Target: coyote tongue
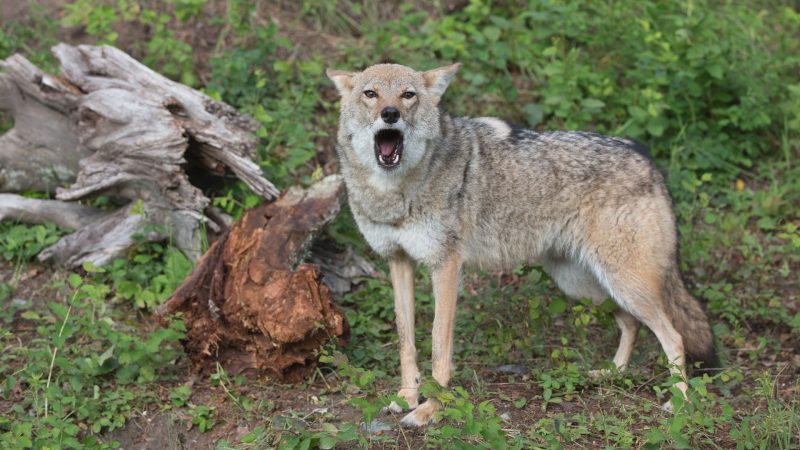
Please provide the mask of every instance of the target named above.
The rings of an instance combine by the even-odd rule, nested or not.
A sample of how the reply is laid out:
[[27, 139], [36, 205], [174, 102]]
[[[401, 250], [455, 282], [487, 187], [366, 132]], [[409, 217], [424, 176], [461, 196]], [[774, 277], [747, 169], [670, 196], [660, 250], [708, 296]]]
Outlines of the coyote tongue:
[[388, 140], [379, 140], [378, 142], [380, 154], [385, 157], [389, 157], [394, 151], [396, 145], [398, 141]]

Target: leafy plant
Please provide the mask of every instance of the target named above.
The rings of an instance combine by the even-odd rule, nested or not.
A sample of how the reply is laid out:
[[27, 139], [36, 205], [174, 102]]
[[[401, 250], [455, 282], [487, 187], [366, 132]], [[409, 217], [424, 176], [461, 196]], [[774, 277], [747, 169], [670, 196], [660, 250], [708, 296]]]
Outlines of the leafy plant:
[[126, 260], [120, 259], [114, 261], [103, 271], [113, 287], [118, 298], [131, 301], [136, 307], [141, 309], [152, 310], [169, 297], [191, 271], [193, 264], [182, 252], [173, 247], [166, 247], [159, 243], [141, 243]]
[[[68, 280], [72, 293], [67, 301], [51, 301], [45, 310], [27, 313], [23, 319], [36, 326], [27, 346], [9, 346], [0, 361], [0, 371], [3, 375], [4, 394], [7, 398], [13, 390], [19, 394], [10, 411], [14, 416], [0, 415], [0, 442], [5, 449], [17, 446], [83, 448], [87, 446], [110, 449], [115, 443], [99, 444], [95, 435], [105, 430], [112, 430], [122, 426], [136, 404], [136, 392], [146, 388], [180, 353], [173, 347], [183, 335], [183, 322], [175, 321], [169, 328], [159, 329], [145, 337], [135, 335], [121, 327], [104, 302], [110, 288], [72, 273]], [[17, 338], [13, 333], [5, 332], [2, 338], [5, 343]]]
[[192, 405], [188, 412], [192, 420], [192, 425], [196, 425], [201, 432], [204, 432], [212, 428], [216, 422], [215, 415], [215, 408], [203, 405]]
[[8, 261], [27, 261], [31, 259], [35, 256], [42, 250], [50, 245], [55, 244], [64, 232], [56, 226], [52, 224], [34, 225], [14, 224], [9, 222], [0, 223], [0, 245], [2, 257]]

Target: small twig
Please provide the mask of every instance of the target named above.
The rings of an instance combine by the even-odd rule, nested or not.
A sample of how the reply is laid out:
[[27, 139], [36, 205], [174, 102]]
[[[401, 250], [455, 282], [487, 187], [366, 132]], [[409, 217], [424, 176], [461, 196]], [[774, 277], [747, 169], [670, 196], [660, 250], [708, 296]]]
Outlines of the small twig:
[[[46, 419], [48, 416], [48, 391], [51, 381], [52, 374], [54, 366], [54, 362], [58, 351], [58, 347], [54, 347], [53, 350], [44, 394], [45, 406], [44, 414]], [[71, 310], [71, 306], [72, 301], [71, 301], [59, 332], [58, 337], [62, 336], [65, 326], [70, 315]], [[74, 300], [77, 295], [77, 291], [73, 296], [72, 300]]]
[[330, 385], [327, 381], [324, 375], [321, 371], [319, 367], [316, 367], [315, 370], [315, 374], [318, 374], [319, 376], [322, 380], [328, 390], [331, 391], [332, 389]]
[[241, 410], [246, 412], [245, 408], [241, 405], [240, 401], [228, 388], [223, 378], [227, 378], [227, 374], [222, 367], [218, 361], [217, 363], [217, 372], [222, 374], [218, 379], [220, 385], [229, 398], [238, 406]]
[[402, 436], [407, 449], [407, 450], [411, 450], [410, 442], [409, 441], [402, 424], [398, 421], [396, 420], [397, 425], [401, 435]]

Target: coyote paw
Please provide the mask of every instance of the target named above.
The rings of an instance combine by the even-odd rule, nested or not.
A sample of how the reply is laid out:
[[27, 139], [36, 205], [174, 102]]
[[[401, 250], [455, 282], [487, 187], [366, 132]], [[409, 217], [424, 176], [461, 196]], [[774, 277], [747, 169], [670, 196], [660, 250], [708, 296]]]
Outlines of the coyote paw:
[[[402, 389], [398, 392], [397, 396], [405, 399], [408, 405], [408, 410], [412, 410], [416, 409], [419, 405], [418, 400], [419, 394], [417, 389]], [[384, 414], [393, 413], [400, 413], [405, 410], [396, 402], [392, 401], [388, 407], [382, 408], [381, 412]]]
[[428, 425], [433, 421], [435, 413], [442, 407], [438, 400], [433, 399], [429, 399], [408, 414], [401, 420], [401, 424], [405, 427], [420, 427]]
[[395, 413], [395, 414], [403, 412], [403, 409], [399, 404], [394, 401], [392, 401], [388, 406], [384, 407], [380, 410], [382, 415], [386, 415], [390, 413]]

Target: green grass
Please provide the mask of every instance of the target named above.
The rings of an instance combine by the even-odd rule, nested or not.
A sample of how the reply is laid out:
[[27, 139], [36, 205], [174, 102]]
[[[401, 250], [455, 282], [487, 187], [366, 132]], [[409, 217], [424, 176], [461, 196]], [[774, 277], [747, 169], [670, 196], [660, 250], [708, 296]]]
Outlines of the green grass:
[[[126, 49], [166, 76], [199, 88], [253, 116], [258, 122], [260, 166], [278, 187], [309, 183], [336, 168], [332, 142], [337, 119], [337, 97], [323, 69], [357, 69], [386, 59], [426, 69], [456, 61], [464, 64], [444, 101], [453, 114], [497, 115], [536, 129], [579, 129], [631, 136], [649, 145], [667, 177], [679, 223], [682, 268], [693, 292], [706, 300], [726, 370], [692, 379], [689, 399], [671, 416], [657, 407], [671, 396], [667, 364], [652, 333], [643, 329], [629, 371], [598, 381], [588, 379], [587, 370], [609, 365], [618, 337], [609, 306], [567, 300], [537, 267], [521, 267], [509, 274], [467, 274], [456, 323], [454, 388], [443, 391], [427, 378], [423, 391], [446, 404], [439, 422], [423, 431], [399, 429], [398, 418], [377, 413], [394, 398], [399, 378], [391, 287], [386, 278], [370, 280], [340, 300], [353, 333], [348, 347], [327, 346], [314, 377], [300, 386], [281, 386], [218, 371], [195, 380], [180, 347], [181, 321], [166, 329], [151, 324], [151, 311], [168, 297], [192, 265], [168, 244], [141, 244], [126, 258], [101, 269], [87, 267], [75, 273], [39, 266], [31, 259], [65, 232], [49, 225], [0, 224], [0, 448], [116, 448], [137, 431], [136, 424], [163, 423], [152, 435], [170, 435], [172, 428], [215, 448], [622, 448], [795, 448], [800, 445], [800, 339], [800, 215], [800, 87], [796, 75], [800, 66], [800, 15], [782, 2], [654, 1], [589, 2], [585, 1], [472, 2], [449, 13], [440, 4], [432, 15], [415, 2], [396, 11], [348, 0], [261, 5], [249, 0], [173, 0], [166, 2], [75, 0], [53, 10], [31, 4], [31, 14], [6, 22], [0, 33], [0, 59], [19, 51], [50, 73], [58, 70], [48, 48], [78, 29], [96, 43], [122, 44], [130, 30], [146, 30]], [[430, 374], [430, 332], [433, 307], [428, 274], [417, 271], [417, 339], [422, 373]], [[213, 203], [236, 217], [260, 201], [239, 182], [215, 192]], [[346, 212], [327, 231], [332, 238], [372, 258]], [[199, 29], [215, 34], [216, 47], [200, 55], [194, 44]], [[499, 375], [491, 370], [505, 364], [519, 364], [521, 373]], [[377, 420], [392, 429], [369, 433], [365, 425]], [[269, 21], [283, 13], [293, 20]]]

